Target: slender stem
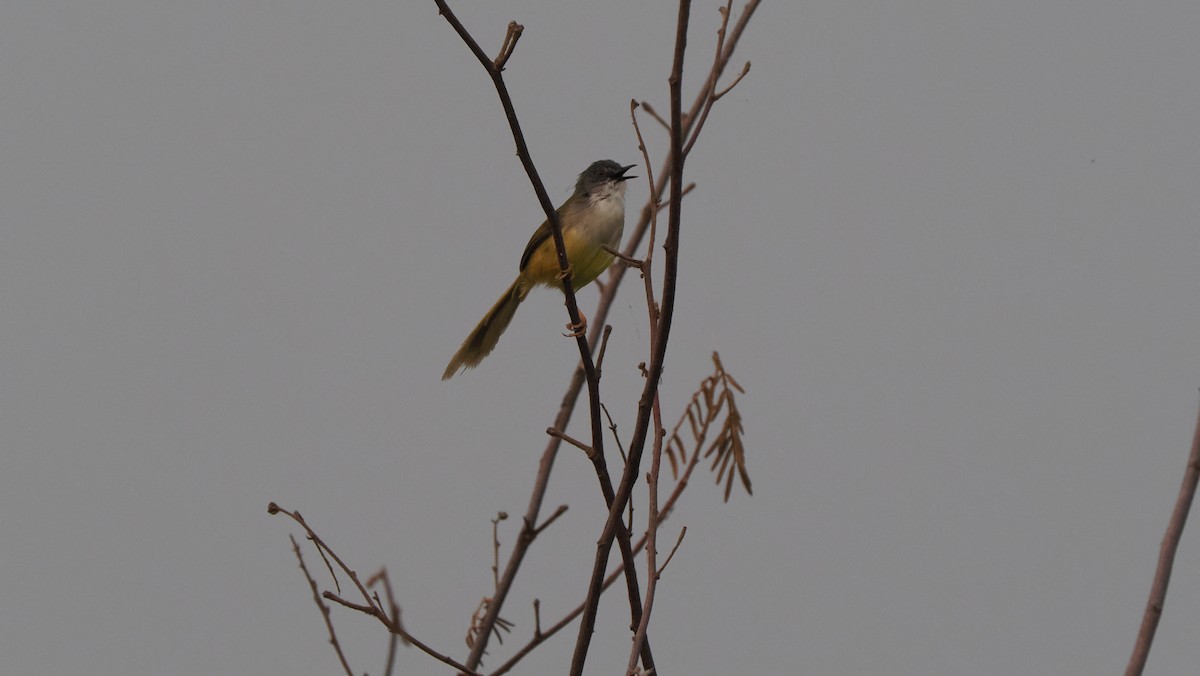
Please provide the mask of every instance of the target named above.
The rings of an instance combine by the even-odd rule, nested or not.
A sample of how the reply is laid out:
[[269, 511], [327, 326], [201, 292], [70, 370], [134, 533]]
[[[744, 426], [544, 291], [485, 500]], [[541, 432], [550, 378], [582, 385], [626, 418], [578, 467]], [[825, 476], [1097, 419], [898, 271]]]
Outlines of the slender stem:
[[[526, 554], [537, 533], [535, 526], [561, 440], [551, 438], [543, 451], [525, 515], [523, 529], [514, 545], [487, 612], [480, 626], [487, 630], [480, 634], [467, 664], [475, 668], [483, 654], [503, 604]], [[640, 246], [666, 189], [673, 158], [667, 157], [651, 195], [628, 239], [624, 252], [626, 256], [633, 256]], [[592, 316], [592, 328], [588, 341], [589, 346], [595, 346], [627, 269], [626, 265], [614, 265]], [[584, 383], [589, 381], [586, 359], [581, 359], [581, 364], [572, 375], [553, 425], [556, 429], [566, 429]], [[443, 0], [434, 0], [439, 10], [495, 81], [503, 82], [494, 71], [499, 64], [490, 61]], [[727, 37], [724, 52], [708, 76], [712, 79], [719, 78], [760, 1], [750, 0], [746, 5], [738, 22]], [[560, 226], [531, 163], [526, 168], [555, 235], [556, 249], [562, 255]], [[711, 91], [711, 85], [707, 84], [701, 88], [685, 119], [684, 133], [690, 130]], [[565, 280], [564, 289], [568, 310], [573, 323], [579, 321], [569, 280]], [[511, 114], [510, 121], [516, 120], [509, 101], [505, 114]], [[519, 153], [524, 146], [523, 137], [516, 136]], [[522, 157], [523, 165], [528, 152]]]
[[[477, 43], [443, 0], [434, 0], [440, 12], [469, 47], [492, 80], [509, 123], [518, 154], [549, 223], [558, 259], [565, 302], [572, 326], [582, 323], [573, 288], [560, 219], [551, 202], [533, 162], [502, 74], [502, 69], [520, 35], [521, 27], [514, 23], [510, 24], [501, 54], [495, 61], [489, 60]], [[589, 414], [592, 434], [591, 459], [606, 502], [611, 507], [614, 495], [603, 452], [603, 428], [600, 416], [599, 377], [593, 362], [588, 338], [581, 333], [576, 339], [581, 359], [582, 370], [588, 389]], [[478, 666], [520, 563], [529, 544], [536, 535], [534, 527], [544, 489], [531, 502], [531, 509], [518, 542], [523, 544], [519, 559], [515, 550], [505, 574], [506, 585], [498, 585], [479, 628], [478, 638], [468, 657], [467, 664], [471, 670]], [[620, 549], [626, 564], [627, 589], [633, 626], [640, 622], [641, 597], [627, 531], [621, 538]], [[546, 480], [557, 449], [556, 445], [543, 454]], [[647, 641], [643, 646], [643, 657], [651, 669], [654, 661]], [[565, 429], [565, 422], [556, 429]]]
[[1162, 614], [1175, 556], [1200, 479], [1200, 415], [1197, 424], [1186, 469], [1173, 512], [1160, 547], [1160, 554], [1152, 587], [1132, 654], [1126, 670], [1126, 676], [1139, 676], [1143, 671]]
[[[658, 311], [653, 290], [652, 266], [654, 246], [656, 239], [658, 208], [651, 211], [647, 252], [645, 258], [641, 261], [640, 266], [646, 298], [648, 316], [650, 345], [656, 344], [658, 319]], [[654, 174], [650, 164], [649, 156], [635, 112], [638, 105], [635, 101], [631, 101], [631, 118], [647, 170], [647, 180], [652, 193], [655, 192]]]
[[[714, 95], [717, 83], [717, 78], [713, 77], [706, 82], [707, 92], [704, 105], [701, 111], [700, 116], [690, 133], [690, 137], [683, 150], [683, 155], [689, 155], [707, 119], [709, 113], [716, 99]], [[727, 0], [726, 5], [721, 8], [722, 21], [719, 30], [714, 59], [714, 64], [720, 61], [723, 50], [725, 37], [733, 0]]]
[[[361, 605], [348, 602], [337, 595], [327, 591], [322, 594], [322, 598], [332, 600], [376, 618], [391, 632], [399, 634], [402, 638], [432, 657], [467, 674], [475, 674], [474, 668], [468, 668], [409, 634], [400, 624], [398, 614], [392, 617], [388, 616], [377, 596], [373, 597], [359, 580], [357, 573], [348, 567], [344, 562], [317, 534], [304, 520], [298, 512], [285, 510], [272, 501], [268, 506], [268, 514], [284, 514], [300, 525], [306, 532], [307, 536], [317, 549], [326, 553], [351, 580], [366, 603]], [[305, 574], [312, 580], [305, 567]]]
[[645, 598], [643, 606], [641, 620], [635, 631], [633, 646], [627, 667], [627, 673], [631, 673], [636, 669], [638, 655], [646, 634], [656, 594], [657, 582], [660, 576], [657, 560], [657, 536], [660, 524], [658, 489], [661, 466], [662, 444], [664, 433], [661, 422], [661, 413], [660, 400], [656, 396], [654, 409], [655, 427], [655, 437], [651, 460], [651, 468], [647, 476], [648, 498], [648, 523], [646, 537], [646, 563], [647, 577]]
[[677, 272], [682, 199], [683, 139], [681, 100], [681, 84], [691, 5], [690, 0], [680, 0], [676, 32], [673, 67], [669, 78], [671, 137], [670, 201], [667, 238], [664, 243], [665, 263], [662, 304], [657, 340], [654, 345], [649, 371], [639, 403], [639, 410], [629, 450], [629, 458], [597, 547], [589, 589], [570, 672], [572, 676], [581, 676], [593, 632], [603, 578], [612, 543], [621, 525], [621, 516], [637, 476], [649, 426], [650, 415], [660, 379], [673, 317]]
[[311, 576], [303, 559], [299, 545], [294, 536], [289, 535], [296, 556], [300, 567], [310, 586], [314, 600], [321, 612], [330, 636], [330, 641], [347, 676], [355, 676], [350, 666], [338, 640], [332, 623], [330, 609], [324, 602], [315, 579]]
[[[534, 636], [506, 662], [491, 673], [491, 676], [500, 676], [512, 670], [520, 660], [583, 613], [586, 603], [586, 599], [557, 622], [546, 629], [536, 632]], [[702, 455], [697, 452], [692, 456], [683, 474], [675, 484], [671, 494], [660, 510], [660, 522], [668, 519], [673, 510], [676, 502], [689, 484], [689, 480]], [[619, 564], [602, 582], [602, 591], [607, 590], [624, 571], [624, 564]], [[643, 535], [633, 547], [633, 553], [639, 553], [647, 544], [647, 536]], [[678, 546], [678, 542], [663, 565], [667, 564]], [[686, 532], [685, 526], [681, 531], [680, 540]], [[703, 446], [702, 438], [697, 444]]]

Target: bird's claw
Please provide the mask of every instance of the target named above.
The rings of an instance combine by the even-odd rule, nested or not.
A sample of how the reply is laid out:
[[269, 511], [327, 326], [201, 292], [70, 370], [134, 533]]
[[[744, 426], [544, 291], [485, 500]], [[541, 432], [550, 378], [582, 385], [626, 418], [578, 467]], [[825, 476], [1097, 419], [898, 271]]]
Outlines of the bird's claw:
[[580, 321], [577, 323], [570, 323], [566, 324], [567, 331], [562, 334], [564, 337], [573, 338], [577, 338], [586, 335], [587, 327], [588, 324], [586, 316], [580, 310]]

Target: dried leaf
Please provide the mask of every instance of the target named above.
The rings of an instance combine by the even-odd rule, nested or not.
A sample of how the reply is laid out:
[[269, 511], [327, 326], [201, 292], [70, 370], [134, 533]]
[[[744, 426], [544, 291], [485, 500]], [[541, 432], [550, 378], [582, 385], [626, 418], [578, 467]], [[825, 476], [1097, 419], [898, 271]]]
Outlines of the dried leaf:
[[730, 375], [726, 374], [725, 377], [726, 381], [735, 389], [740, 393], [745, 394], [744, 388]]
[[[748, 493], [752, 494], [742, 439], [744, 432], [741, 416], [734, 398], [734, 392], [746, 393], [732, 376], [725, 372], [718, 353], [713, 352], [714, 372], [702, 380], [672, 432], [667, 445], [667, 454], [675, 479], [679, 480], [682, 465], [689, 465], [684, 474], [690, 473], [692, 467], [701, 458], [712, 458], [710, 470], [716, 474], [715, 481], [717, 485], [725, 483], [725, 501], [730, 498], [735, 472]], [[685, 423], [689, 426], [694, 444], [689, 458], [689, 450], [679, 433]], [[706, 445], [709, 427], [724, 415], [715, 439]]]

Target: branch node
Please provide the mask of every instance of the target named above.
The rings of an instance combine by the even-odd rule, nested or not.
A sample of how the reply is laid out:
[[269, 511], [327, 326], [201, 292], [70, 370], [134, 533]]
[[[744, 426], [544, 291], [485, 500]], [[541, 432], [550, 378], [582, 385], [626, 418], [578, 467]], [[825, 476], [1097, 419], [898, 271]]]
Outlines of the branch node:
[[602, 368], [603, 362], [606, 352], [608, 340], [612, 331], [612, 325], [605, 324], [601, 337], [600, 348], [597, 353], [595, 368], [598, 381], [602, 374]]
[[564, 504], [559, 506], [555, 512], [540, 526], [539, 526], [532, 531], [534, 536], [538, 535], [548, 527], [563, 514], [569, 509], [568, 505]]
[[632, 267], [640, 270], [643, 266], [643, 261], [626, 255], [623, 253], [606, 245], [602, 245], [603, 250], [609, 253], [630, 267]]
[[740, 83], [745, 76], [750, 72], [751, 67], [751, 63], [747, 61], [739, 75], [735, 78], [733, 82], [719, 92], [713, 94], [712, 99], [714, 102], [719, 100], [733, 89], [736, 85]]
[[511, 20], [507, 28], [506, 34], [501, 46], [500, 51], [492, 63], [492, 67], [498, 72], [503, 71], [506, 63], [511, 56], [523, 32], [523, 25]]
[[676, 542], [669, 554], [667, 558], [660, 567], [656, 570], [655, 575], [660, 576], [672, 559], [676, 552], [679, 548], [686, 534], [687, 529], [685, 525], [681, 530]]
[[591, 459], [594, 455], [594, 449], [578, 440], [552, 427], [548, 427], [545, 432], [551, 436], [559, 439], [583, 451]]

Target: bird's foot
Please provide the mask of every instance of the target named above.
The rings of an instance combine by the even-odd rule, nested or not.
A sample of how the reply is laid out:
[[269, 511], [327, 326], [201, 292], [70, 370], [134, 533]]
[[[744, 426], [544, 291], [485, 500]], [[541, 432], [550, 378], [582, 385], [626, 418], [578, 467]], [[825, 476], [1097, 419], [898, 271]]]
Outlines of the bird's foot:
[[564, 327], [568, 330], [562, 334], [565, 337], [572, 338], [576, 338], [587, 335], [586, 334], [588, 324], [586, 316], [580, 310], [580, 322], [576, 323], [569, 323]]

